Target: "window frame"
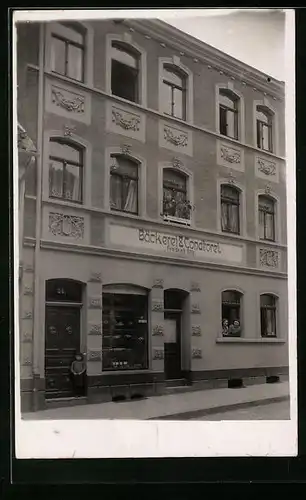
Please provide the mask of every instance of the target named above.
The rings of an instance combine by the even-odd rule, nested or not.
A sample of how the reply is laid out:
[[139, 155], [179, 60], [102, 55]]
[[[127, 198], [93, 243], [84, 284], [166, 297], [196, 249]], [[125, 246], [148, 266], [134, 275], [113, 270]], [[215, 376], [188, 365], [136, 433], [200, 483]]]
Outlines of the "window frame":
[[[260, 308], [259, 306], [260, 312], [260, 334], [261, 338], [278, 338], [278, 303], [279, 297], [272, 293], [266, 292], [260, 294]], [[273, 311], [273, 320], [275, 328], [275, 333], [272, 335], [267, 334], [263, 333], [263, 311], [269, 311]], [[262, 305], [261, 301], [263, 296], [264, 297], [268, 297], [273, 298], [274, 304], [272, 305]]]
[[[163, 71], [162, 84], [170, 87], [171, 91], [171, 113], [162, 112], [164, 115], [179, 119], [185, 121], [186, 121], [187, 112], [186, 91], [186, 83], [187, 78], [185, 73], [175, 66], [168, 63], [163, 63]], [[176, 116], [174, 113], [174, 104], [175, 106], [174, 97], [174, 89], [178, 89], [181, 93], [182, 103], [182, 117]], [[181, 78], [182, 82], [181, 86], [172, 82], [168, 81], [165, 75], [165, 70]]]
[[[137, 51], [131, 46], [125, 42], [123, 42], [116, 40], [112, 40], [111, 45], [111, 94], [116, 97], [123, 99], [128, 102], [132, 102], [138, 104], [140, 103], [140, 93], [139, 89], [140, 83], [140, 60], [141, 54]], [[117, 65], [119, 64], [128, 68], [134, 75], [135, 80], [133, 92], [135, 96], [135, 100], [128, 99], [124, 97], [118, 95], [113, 92], [113, 62], [115, 61]], [[131, 56], [135, 59], [136, 63], [136, 68], [115, 58], [113, 55], [114, 49], [119, 50]]]
[[[117, 162], [119, 158], [120, 159], [126, 159], [135, 164], [134, 165], [137, 170], [137, 177], [135, 178], [126, 174], [117, 173], [112, 171], [112, 164], [110, 167], [110, 173], [109, 171], [110, 179], [110, 188], [111, 190], [112, 177], [116, 177], [121, 179], [121, 191], [123, 187], [123, 181], [127, 178], [133, 180], [137, 182], [137, 211], [135, 212], [130, 211], [122, 209], [115, 208], [111, 206], [111, 195], [109, 195], [110, 201], [110, 210], [116, 212], [124, 213], [132, 215], [139, 216], [139, 204], [140, 206], [139, 200], [140, 196], [139, 189], [139, 183], [140, 179], [139, 170], [139, 162], [132, 158], [126, 155], [122, 154], [115, 153], [110, 155], [111, 161], [114, 157]], [[121, 196], [121, 202], [123, 202], [123, 198]]]
[[[219, 91], [219, 132], [222, 136], [230, 138], [230, 139], [239, 140], [239, 98], [232, 90], [224, 88], [220, 88]], [[221, 132], [221, 118], [222, 112], [225, 112], [226, 120], [225, 128], [226, 127], [228, 126], [227, 121], [227, 117], [228, 113], [232, 113], [234, 120], [234, 135], [229, 135], [227, 132], [228, 129], [226, 128], [226, 133]], [[221, 102], [221, 97], [225, 97], [233, 102], [233, 108], [226, 105]]]
[[[276, 108], [272, 106], [266, 95], [262, 100], [253, 100], [253, 144], [256, 149], [260, 152], [268, 154], [276, 155], [280, 155], [279, 117], [279, 113]], [[257, 126], [257, 113], [263, 111], [266, 116], [270, 115], [272, 123], [271, 132], [271, 151], [258, 147]]]
[[[276, 242], [276, 200], [271, 196], [267, 194], [259, 194], [258, 197], [258, 212], [257, 214], [259, 239], [262, 241]], [[267, 238], [266, 235], [267, 230], [266, 219], [266, 214], [273, 215], [273, 238]], [[273, 209], [272, 211], [260, 209], [260, 202], [263, 198], [267, 200], [272, 201], [273, 205]], [[261, 231], [260, 216], [260, 214], [264, 214], [264, 227], [263, 225], [264, 231], [264, 235], [263, 239], [260, 235]]]
[[[63, 76], [72, 80], [77, 81], [84, 84], [85, 76], [85, 41], [83, 41], [83, 44], [78, 43], [70, 39], [64, 37], [56, 33], [51, 33], [51, 44], [54, 38], [55, 39], [59, 40], [64, 43], [65, 47], [65, 72], [61, 73], [53, 69], [52, 68], [52, 73], [54, 73]], [[68, 74], [69, 54], [69, 46], [76, 47], [81, 50], [82, 73], [81, 79], [75, 78]], [[84, 35], [83, 36], [84, 39]]]
[[[243, 301], [244, 293], [236, 288], [227, 288], [221, 290], [221, 334], [223, 338], [228, 338], [237, 337], [242, 338], [244, 329], [243, 324], [244, 326], [243, 317]], [[223, 310], [224, 306], [228, 306], [232, 309], [238, 309], [238, 315], [240, 326], [240, 331], [238, 335], [232, 334], [230, 333], [224, 334], [223, 329], [223, 322], [226, 318], [229, 323], [229, 319], [224, 317]], [[223, 298], [223, 294], [229, 292], [236, 295], [239, 299], [239, 305], [236, 301], [230, 302], [225, 302]]]
[[[274, 148], [273, 133], [273, 114], [269, 108], [265, 106], [260, 105], [256, 105], [256, 140], [257, 148], [265, 152], [273, 153]], [[263, 129], [265, 126], [268, 130], [268, 149], [263, 147], [263, 142], [264, 138]], [[267, 123], [258, 118], [258, 113], [264, 114], [267, 118]]]
[[[220, 184], [220, 207], [221, 219], [220, 224], [222, 232], [232, 234], [241, 235], [241, 190], [234, 185], [229, 184], [224, 182]], [[237, 213], [238, 215], [238, 230], [234, 231], [228, 228], [226, 229], [223, 228], [222, 215], [222, 207], [225, 202], [227, 209], [229, 205], [238, 207]], [[231, 198], [225, 196], [222, 192], [223, 187], [230, 188], [238, 194], [238, 198], [236, 202]], [[227, 210], [227, 220], [229, 215]]]
[[193, 210], [191, 209], [189, 219], [181, 219], [176, 217], [164, 215], [163, 213], [164, 191], [163, 187], [164, 171], [166, 169], [172, 170], [177, 173], [185, 175], [186, 179], [187, 195], [187, 200], [189, 200], [192, 207], [193, 207], [194, 201], [193, 173], [185, 166], [177, 167], [171, 162], [160, 162], [158, 168], [158, 182], [159, 190], [158, 203], [160, 211], [160, 218], [166, 223], [172, 223], [178, 226], [188, 226], [192, 227], [194, 224]]

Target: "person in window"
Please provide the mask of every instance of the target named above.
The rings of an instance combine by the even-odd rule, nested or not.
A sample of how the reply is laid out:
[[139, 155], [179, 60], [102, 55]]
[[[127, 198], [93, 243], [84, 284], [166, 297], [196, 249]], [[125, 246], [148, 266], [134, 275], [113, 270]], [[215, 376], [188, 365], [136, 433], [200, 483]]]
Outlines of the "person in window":
[[77, 397], [83, 396], [85, 392], [85, 377], [86, 367], [83, 355], [81, 353], [77, 353], [73, 362], [72, 362], [70, 370], [74, 391]]
[[233, 325], [232, 323], [229, 327], [229, 335], [235, 337], [239, 337], [241, 333], [240, 321], [236, 319], [236, 320], [233, 321]]
[[224, 336], [228, 336], [229, 332], [229, 323], [227, 319], [223, 319], [222, 324], [222, 335]]

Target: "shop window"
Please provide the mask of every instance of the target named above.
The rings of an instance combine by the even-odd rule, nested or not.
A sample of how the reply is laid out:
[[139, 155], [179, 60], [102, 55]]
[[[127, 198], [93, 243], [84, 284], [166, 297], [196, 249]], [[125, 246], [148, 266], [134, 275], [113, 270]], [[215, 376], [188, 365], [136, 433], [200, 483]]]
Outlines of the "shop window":
[[226, 185], [221, 185], [221, 227], [223, 232], [228, 232], [238, 234], [240, 234], [240, 191], [236, 188], [232, 186]]
[[242, 295], [240, 292], [232, 290], [227, 290], [222, 292], [222, 335], [225, 337], [241, 337], [241, 309]]
[[257, 143], [257, 147], [265, 151], [273, 152], [272, 135], [272, 114], [269, 109], [263, 106], [256, 106], [256, 123]]
[[83, 199], [83, 161], [84, 159], [83, 148], [71, 142], [67, 142], [57, 138], [51, 138], [49, 146], [50, 148], [50, 153], [49, 157], [50, 161], [49, 170], [49, 197], [66, 200], [78, 203], [82, 203]]
[[276, 320], [277, 298], [270, 294], [264, 294], [260, 296], [260, 303], [261, 325], [261, 337], [276, 337]]
[[170, 65], [164, 64], [163, 68], [162, 91], [162, 99], [161, 97], [162, 110], [165, 114], [184, 120], [186, 119], [186, 77], [181, 71], [174, 67]]
[[110, 169], [110, 199], [111, 209], [114, 210], [121, 211], [133, 214], [138, 214], [138, 191], [139, 189], [138, 184], [139, 164], [131, 159], [117, 155], [112, 155], [111, 157], [112, 163]]
[[51, 36], [51, 70], [54, 72], [72, 79], [83, 82], [84, 78], [85, 36], [84, 30], [76, 23], [60, 23], [60, 29], [56, 30]]
[[187, 176], [184, 174], [171, 169], [163, 169], [163, 214], [164, 218], [169, 220], [173, 219], [177, 222], [184, 222], [182, 223], [190, 222], [192, 207], [187, 195]]
[[127, 370], [144, 369], [148, 368], [148, 359], [147, 355], [148, 345], [148, 334], [147, 307], [148, 299], [147, 295], [142, 295], [123, 293], [103, 293], [103, 370]]
[[140, 56], [138, 52], [137, 52], [129, 46], [120, 42], [114, 41], [112, 42], [111, 57], [112, 61], [111, 66], [111, 92], [115, 95], [133, 102], [139, 102], [139, 62]]
[[219, 89], [219, 120], [220, 134], [238, 140], [238, 111], [239, 99], [236, 94], [231, 91], [227, 89]]
[[271, 197], [260, 195], [258, 199], [259, 223], [259, 236], [261, 240], [275, 241], [275, 201]]

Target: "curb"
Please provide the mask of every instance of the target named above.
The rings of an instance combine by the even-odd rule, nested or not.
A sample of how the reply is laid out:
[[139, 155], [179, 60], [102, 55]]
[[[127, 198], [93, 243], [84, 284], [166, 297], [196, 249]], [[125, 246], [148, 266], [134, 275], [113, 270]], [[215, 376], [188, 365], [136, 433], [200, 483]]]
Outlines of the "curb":
[[235, 409], [239, 409], [251, 407], [256, 406], [261, 406], [273, 403], [287, 401], [291, 400], [289, 394], [287, 396], [277, 396], [265, 399], [259, 399], [257, 400], [231, 404], [209, 408], [190, 411], [172, 414], [156, 417], [149, 418], [145, 420], [190, 420], [194, 418], [213, 414], [226, 412]]

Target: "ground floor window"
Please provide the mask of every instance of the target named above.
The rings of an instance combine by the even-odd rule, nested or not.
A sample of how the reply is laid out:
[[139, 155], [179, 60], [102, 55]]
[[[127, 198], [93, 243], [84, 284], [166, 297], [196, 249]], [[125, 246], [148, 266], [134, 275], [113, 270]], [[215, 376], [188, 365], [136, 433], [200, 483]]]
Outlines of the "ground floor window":
[[261, 337], [276, 337], [276, 297], [268, 294], [263, 294], [260, 298], [261, 325]]
[[148, 358], [147, 354], [148, 348], [147, 295], [143, 295], [116, 293], [103, 293], [103, 370], [117, 370], [144, 369], [148, 368]]
[[241, 301], [242, 295], [240, 292], [229, 290], [222, 292], [222, 336], [228, 336], [237, 337], [241, 336]]

